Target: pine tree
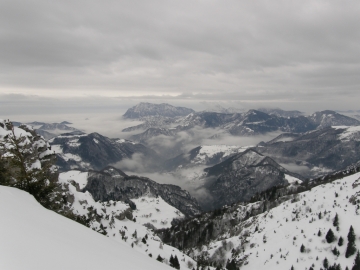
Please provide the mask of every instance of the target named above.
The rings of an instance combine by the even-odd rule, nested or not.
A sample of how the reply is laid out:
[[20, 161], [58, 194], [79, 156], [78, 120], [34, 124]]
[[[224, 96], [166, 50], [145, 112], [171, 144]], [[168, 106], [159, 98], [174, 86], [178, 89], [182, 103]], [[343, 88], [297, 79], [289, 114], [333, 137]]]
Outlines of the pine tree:
[[333, 225], [334, 227], [338, 227], [339, 225], [339, 220], [337, 212], [336, 214], [333, 221]]
[[329, 231], [327, 233], [325, 239], [326, 237], [327, 243], [330, 243], [334, 241], [335, 240], [335, 236], [332, 230], [330, 228]]
[[173, 263], [174, 261], [174, 266], [172, 266], [176, 269], [180, 269], [180, 265], [177, 257], [175, 254], [174, 260]]
[[174, 256], [173, 258], [172, 253], [169, 260], [169, 262], [171, 267], [174, 267]]
[[328, 269], [329, 265], [328, 259], [326, 257], [323, 261], [323, 265], [325, 269]]
[[320, 230], [320, 228], [317, 235], [320, 237], [322, 234]]
[[11, 122], [7, 122], [5, 127], [9, 133], [4, 137], [0, 143], [0, 151], [3, 168], [3, 174], [0, 178], [1, 184], [18, 188], [27, 192], [34, 196], [37, 201], [45, 207], [52, 210], [58, 210], [61, 206], [56, 202], [60, 201], [59, 197], [61, 197], [59, 185], [57, 181], [57, 175], [51, 168], [55, 160], [55, 155], [47, 155], [46, 158], [41, 155], [47, 150], [48, 144], [44, 143], [43, 139], [25, 125], [20, 126], [19, 129], [25, 131], [19, 135], [15, 134], [15, 129]]
[[304, 253], [305, 251], [305, 247], [302, 243], [300, 250], [301, 253]]
[[159, 254], [156, 260], [160, 262], [163, 262], [164, 259], [159, 255], [161, 254]]
[[349, 230], [348, 236], [347, 237], [348, 241], [347, 248], [345, 253], [345, 257], [348, 258], [354, 254], [355, 254], [356, 250], [356, 245], [355, 243], [356, 235], [355, 235], [353, 227], [351, 226]]
[[332, 248], [332, 252], [335, 256], [339, 256], [340, 254], [339, 250], [338, 250], [335, 246], [333, 250]]
[[360, 254], [358, 249], [354, 262], [354, 267], [353, 265], [352, 270], [360, 270]]
[[340, 237], [338, 241], [338, 246], [342, 246], [343, 244], [343, 239], [340, 235]]

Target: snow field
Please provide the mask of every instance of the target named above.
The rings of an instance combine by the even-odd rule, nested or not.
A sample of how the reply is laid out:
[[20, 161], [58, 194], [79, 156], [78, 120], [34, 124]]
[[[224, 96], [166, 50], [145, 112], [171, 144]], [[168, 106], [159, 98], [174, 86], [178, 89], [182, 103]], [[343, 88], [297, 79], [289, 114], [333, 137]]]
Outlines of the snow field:
[[170, 267], [135, 251], [124, 242], [116, 242], [77, 223], [44, 208], [36, 202], [34, 198], [26, 192], [13, 188], [0, 186], [0, 214], [2, 218], [0, 224], [0, 253], [2, 254], [0, 262], [0, 269], [19, 270], [45, 270], [50, 269], [54, 270], [73, 269], [95, 270], [102, 269], [129, 269], [140, 270], [147, 269], [152, 270], [171, 269]]
[[[350, 226], [354, 228], [356, 236], [356, 246], [360, 250], [360, 232], [358, 224], [360, 224], [360, 210], [348, 200], [352, 197], [360, 199], [360, 173], [358, 173], [333, 182], [316, 187], [309, 191], [298, 194], [295, 201], [287, 201], [264, 213], [251, 218], [237, 225], [243, 228], [240, 235], [230, 237], [229, 233], [218, 238], [225, 239], [226, 243], [222, 240], [211, 243], [208, 247], [204, 246], [201, 251], [197, 250], [197, 255], [207, 253], [209, 258], [223, 254], [226, 260], [231, 258], [233, 248], [238, 251], [237, 259], [244, 260], [241, 269], [266, 269], [270, 270], [281, 269], [290, 269], [292, 265], [296, 269], [308, 269], [314, 263], [314, 269], [323, 268], [323, 260], [327, 257], [330, 266], [335, 263], [340, 264], [343, 270], [347, 267], [352, 268], [355, 255], [345, 259], [345, 253], [347, 245], [347, 236]], [[334, 233], [337, 240], [328, 244], [324, 237], [330, 228]], [[333, 219], [337, 213], [339, 218], [339, 224], [338, 229], [333, 226]], [[340, 251], [340, 255], [336, 256], [331, 252], [335, 246]], [[338, 246], [338, 239], [341, 235], [345, 242], [342, 246]], [[300, 252], [301, 245], [305, 245], [305, 253]], [[319, 229], [322, 235], [318, 236]], [[322, 215], [319, 220], [320, 211]], [[353, 185], [354, 181], [358, 184]]]
[[167, 228], [171, 226], [171, 222], [173, 218], [180, 218], [185, 217], [180, 211], [166, 203], [161, 197], [156, 198], [149, 196], [145, 196], [132, 200], [138, 208], [132, 212], [133, 216], [136, 220], [136, 222], [120, 216], [131, 207], [121, 201], [95, 202], [92, 196], [89, 192], [82, 193], [76, 186], [82, 188], [86, 186], [87, 173], [74, 170], [59, 174], [59, 182], [68, 186], [69, 192], [69, 196], [73, 197], [73, 201], [69, 206], [73, 213], [89, 216], [93, 214], [97, 215], [90, 223], [90, 228], [96, 231], [106, 231], [106, 236], [131, 248], [155, 260], [159, 254], [164, 259], [164, 263], [167, 264], [171, 255], [178, 257], [181, 269], [196, 266], [196, 262], [194, 260], [175, 248], [162, 243], [158, 236], [155, 235], [154, 232], [143, 225], [148, 223], [157, 228]]

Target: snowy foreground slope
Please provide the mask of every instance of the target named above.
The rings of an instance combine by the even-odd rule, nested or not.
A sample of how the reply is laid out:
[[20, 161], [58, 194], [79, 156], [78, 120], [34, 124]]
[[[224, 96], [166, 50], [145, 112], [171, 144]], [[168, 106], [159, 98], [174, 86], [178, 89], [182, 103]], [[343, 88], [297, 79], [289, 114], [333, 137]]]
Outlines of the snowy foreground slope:
[[[289, 269], [293, 266], [295, 270], [300, 269], [324, 269], [323, 262], [326, 257], [330, 265], [340, 264], [341, 269], [352, 268], [355, 257], [355, 254], [346, 259], [345, 254], [348, 242], [347, 237], [350, 226], [353, 226], [356, 237], [356, 248], [360, 250], [360, 206], [360, 172], [338, 180], [315, 187], [308, 191], [294, 195], [291, 200], [287, 200], [276, 207], [261, 214], [257, 215], [235, 225], [232, 230], [240, 233], [233, 234], [231, 230], [217, 238], [218, 240], [205, 245], [199, 250], [193, 250], [193, 258], [202, 255], [208, 260], [218, 263], [224, 263], [228, 260], [235, 260], [242, 270], [253, 269]], [[328, 243], [325, 237], [330, 228], [336, 237], [333, 242]], [[334, 219], [338, 214], [339, 226], [333, 226]], [[243, 209], [239, 206], [238, 213], [234, 211], [233, 215], [242, 214]], [[343, 245], [339, 246], [338, 241], [341, 236], [344, 240]], [[336, 247], [340, 254], [335, 255], [332, 251]], [[299, 249], [304, 246], [303, 252]]]
[[61, 216], [44, 208], [30, 195], [17, 189], [0, 186], [0, 214], [1, 218], [0, 227], [0, 269], [25, 269], [29, 270], [50, 269], [54, 270], [73, 269], [154, 269], [170, 269], [170, 267], [155, 260], [141, 254], [122, 243], [118, 243], [75, 222]]
[[[147, 259], [151, 257], [154, 262], [160, 256], [163, 260], [163, 264], [169, 264], [169, 260], [171, 256], [177, 256], [181, 269], [193, 268], [197, 264], [194, 260], [176, 248], [163, 243], [157, 235], [148, 227], [161, 229], [171, 227], [171, 221], [175, 218], [184, 218], [184, 215], [177, 209], [166, 203], [160, 196], [154, 197], [149, 194], [145, 194], [137, 199], [132, 199], [132, 202], [136, 204], [136, 209], [132, 210], [129, 205], [119, 201], [95, 201], [90, 193], [80, 191], [87, 183], [87, 172], [82, 172], [74, 170], [59, 174], [59, 183], [67, 186], [66, 191], [63, 195], [68, 198], [68, 202], [67, 206], [74, 214], [84, 216], [89, 220], [89, 227], [93, 230], [104, 234], [115, 242], [117, 241], [131, 249], [138, 252]], [[83, 227], [89, 231], [91, 229]]]

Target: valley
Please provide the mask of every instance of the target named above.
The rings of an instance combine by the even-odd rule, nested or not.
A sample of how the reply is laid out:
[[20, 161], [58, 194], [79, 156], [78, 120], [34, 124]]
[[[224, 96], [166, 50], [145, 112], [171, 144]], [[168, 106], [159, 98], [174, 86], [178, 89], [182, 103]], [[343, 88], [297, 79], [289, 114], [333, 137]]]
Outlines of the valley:
[[[122, 137], [111, 138], [96, 132], [87, 132], [66, 121], [59, 123], [31, 122], [25, 125], [2, 121], [0, 136], [7, 139], [15, 129], [15, 136], [27, 136], [29, 148], [36, 144], [39, 165], [50, 160], [54, 161], [52, 168], [62, 195], [60, 213], [76, 220], [90, 229], [164, 264], [174, 267], [174, 257], [178, 258], [180, 269], [260, 269], [265, 266], [270, 269], [301, 269], [320, 268], [326, 256], [330, 265], [341, 265], [342, 269], [351, 268], [355, 257], [344, 258], [345, 247], [338, 247], [334, 258], [336, 244], [327, 244], [317, 234], [325, 235], [331, 224], [334, 214], [338, 214], [342, 227], [334, 230], [336, 237], [345, 237], [350, 225], [355, 226], [358, 213], [358, 184], [360, 165], [360, 121], [333, 111], [320, 111], [307, 116], [300, 112], [262, 109], [240, 113], [198, 112], [182, 107], [174, 107], [168, 104], [141, 103], [127, 111], [123, 117], [128, 121], [143, 122], [119, 131]], [[3, 144], [2, 156], [6, 155], [7, 144]], [[305, 252], [300, 251], [300, 245], [305, 245]]]

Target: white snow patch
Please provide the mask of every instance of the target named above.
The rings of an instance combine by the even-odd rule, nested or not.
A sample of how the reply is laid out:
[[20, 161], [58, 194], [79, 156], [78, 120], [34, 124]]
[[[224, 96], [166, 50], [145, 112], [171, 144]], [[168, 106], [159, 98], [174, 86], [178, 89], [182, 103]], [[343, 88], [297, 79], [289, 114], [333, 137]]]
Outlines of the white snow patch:
[[73, 269], [85, 269], [89, 270], [108, 269], [128, 269], [141, 270], [145, 269], [156, 270], [173, 269], [168, 266], [155, 260], [157, 253], [151, 258], [140, 253], [133, 249], [124, 242], [116, 242], [73, 221], [44, 208], [30, 195], [23, 191], [11, 187], [0, 186], [0, 214], [1, 218], [0, 229], [0, 254], [2, 254], [0, 265], [1, 269], [24, 270], [41, 270], [50, 269], [54, 270]]
[[70, 171], [62, 173], [59, 174], [59, 182], [62, 183], [66, 183], [70, 180], [74, 180], [75, 182], [79, 184], [80, 189], [83, 189], [87, 184], [88, 172], [83, 172], [75, 170], [71, 170], [73, 171]]
[[285, 174], [285, 178], [289, 183], [290, 184], [297, 183], [295, 182], [299, 183], [303, 182], [299, 179], [295, 177], [291, 176], [287, 174]]
[[168, 228], [171, 227], [171, 221], [175, 218], [180, 219], [186, 217], [177, 209], [165, 202], [160, 196], [157, 198], [149, 196], [145, 196], [137, 199], [131, 199], [137, 205], [137, 210], [134, 210], [133, 214], [136, 218], [136, 222], [142, 224], [150, 223], [151, 224], [158, 229]]

